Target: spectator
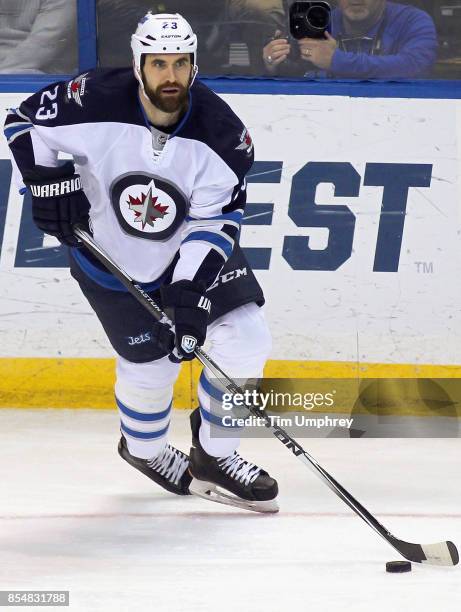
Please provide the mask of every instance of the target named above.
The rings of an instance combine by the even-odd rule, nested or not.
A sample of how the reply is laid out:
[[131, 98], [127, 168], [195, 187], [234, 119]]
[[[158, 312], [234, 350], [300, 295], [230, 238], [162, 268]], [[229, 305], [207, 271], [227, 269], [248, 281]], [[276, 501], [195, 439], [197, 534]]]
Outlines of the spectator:
[[[326, 39], [313, 39], [305, 38], [298, 41], [291, 41], [282, 37], [280, 30], [276, 32], [276, 38], [268, 43], [263, 50], [263, 58], [268, 74], [293, 76], [370, 79], [394, 79], [427, 76], [436, 58], [437, 41], [434, 23], [428, 14], [412, 6], [378, 0], [339, 0], [337, 9], [332, 11], [331, 34], [326, 33]], [[292, 59], [296, 51], [299, 59]]]
[[270, 24], [279, 28], [285, 28], [285, 14], [283, 0], [229, 0], [229, 19], [232, 21], [239, 21], [243, 22], [247, 21], [265, 24]]
[[44, 73], [67, 74], [77, 70], [76, 4], [76, 0], [0, 0], [0, 73]]
[[248, 50], [249, 60], [251, 67], [247, 73], [259, 76], [264, 72], [264, 63], [261, 57], [261, 49], [275, 30], [285, 29], [286, 25], [286, 20], [284, 4], [284, 0], [228, 0], [227, 17], [229, 24], [235, 24], [235, 27], [240, 36], [240, 40], [244, 42]]

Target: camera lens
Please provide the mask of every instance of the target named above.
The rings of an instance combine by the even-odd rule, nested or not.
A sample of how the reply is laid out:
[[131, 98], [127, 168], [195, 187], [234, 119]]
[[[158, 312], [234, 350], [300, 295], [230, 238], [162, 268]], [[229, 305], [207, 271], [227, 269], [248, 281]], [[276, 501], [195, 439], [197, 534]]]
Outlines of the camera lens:
[[321, 30], [325, 30], [329, 23], [329, 19], [330, 15], [329, 11], [325, 9], [325, 7], [317, 5], [318, 6], [311, 6], [308, 10], [306, 14], [306, 18], [310, 26], [313, 28]]

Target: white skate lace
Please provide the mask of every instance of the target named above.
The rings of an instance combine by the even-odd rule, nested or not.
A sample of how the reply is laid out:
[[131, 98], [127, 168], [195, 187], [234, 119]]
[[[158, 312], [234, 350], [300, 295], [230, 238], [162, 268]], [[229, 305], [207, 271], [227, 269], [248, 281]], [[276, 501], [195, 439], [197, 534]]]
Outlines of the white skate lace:
[[261, 468], [245, 460], [234, 450], [234, 454], [227, 457], [218, 459], [218, 465], [235, 480], [239, 481], [244, 484], [247, 485], [253, 482], [259, 475], [261, 471]]
[[177, 449], [168, 444], [159, 456], [147, 461], [148, 466], [166, 478], [171, 482], [177, 485], [188, 466], [189, 462], [189, 457]]

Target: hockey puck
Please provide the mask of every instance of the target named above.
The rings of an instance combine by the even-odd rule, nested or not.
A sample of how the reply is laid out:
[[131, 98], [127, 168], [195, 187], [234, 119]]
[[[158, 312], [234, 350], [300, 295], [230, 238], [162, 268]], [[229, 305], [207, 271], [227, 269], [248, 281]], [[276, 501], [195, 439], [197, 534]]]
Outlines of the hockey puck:
[[410, 572], [412, 569], [411, 562], [407, 561], [392, 561], [386, 563], [386, 571], [392, 573], [401, 573]]

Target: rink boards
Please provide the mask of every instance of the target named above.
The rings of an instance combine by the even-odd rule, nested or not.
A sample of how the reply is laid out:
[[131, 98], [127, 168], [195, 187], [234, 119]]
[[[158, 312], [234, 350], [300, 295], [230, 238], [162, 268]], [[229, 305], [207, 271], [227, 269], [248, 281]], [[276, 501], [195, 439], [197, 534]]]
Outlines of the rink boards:
[[[279, 376], [456, 376], [461, 372], [461, 358], [459, 176], [460, 164], [460, 102], [456, 100], [395, 99], [324, 96], [225, 94], [225, 98], [244, 120], [254, 140], [256, 161], [249, 178], [247, 215], [240, 239], [266, 293], [266, 310], [275, 345], [267, 374]], [[51, 237], [44, 238], [32, 224], [29, 201], [20, 197], [11, 183], [11, 165], [5, 140], [0, 140], [0, 332], [0, 406], [112, 406], [113, 355], [100, 326], [68, 273], [65, 253]], [[177, 391], [178, 406], [191, 406], [191, 366], [185, 367]], [[6, 108], [17, 105], [28, 94], [0, 94], [2, 123]]]

